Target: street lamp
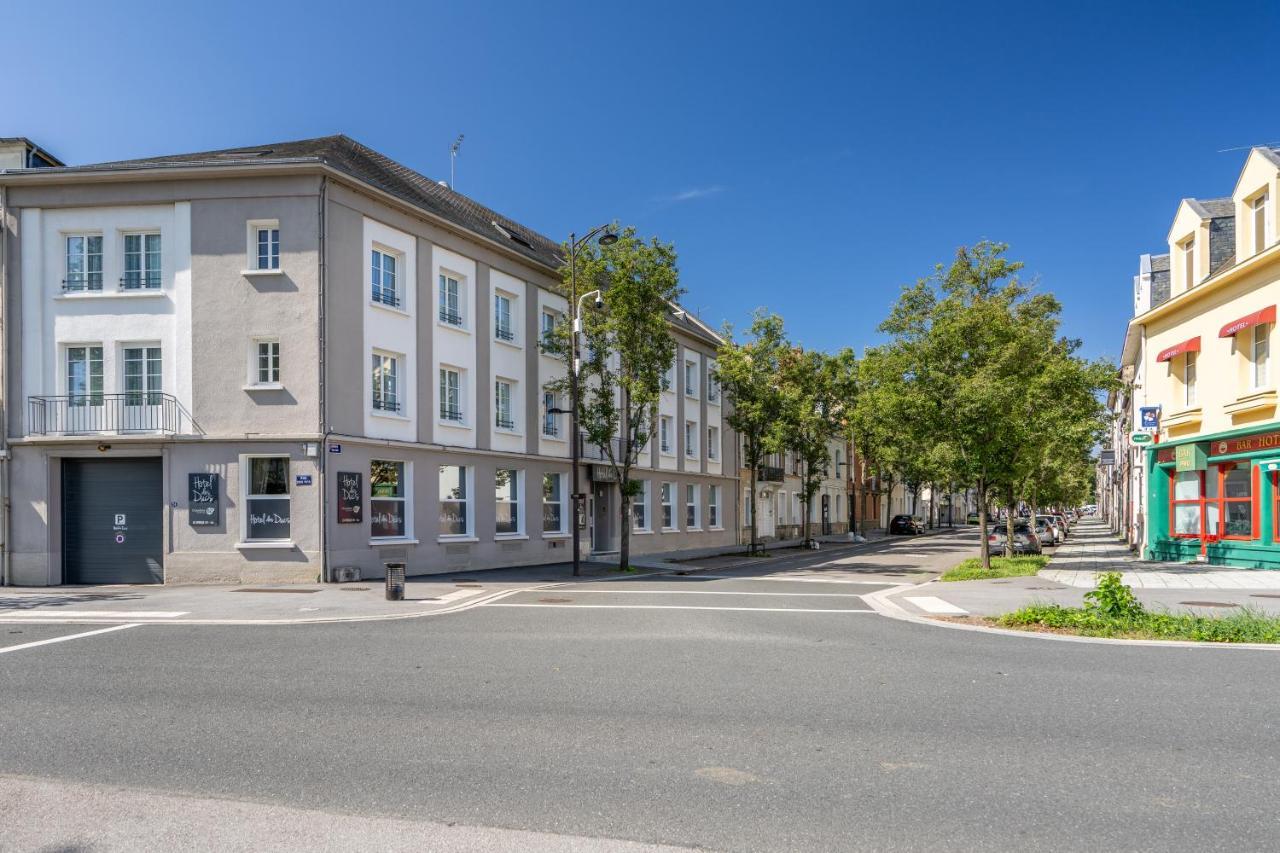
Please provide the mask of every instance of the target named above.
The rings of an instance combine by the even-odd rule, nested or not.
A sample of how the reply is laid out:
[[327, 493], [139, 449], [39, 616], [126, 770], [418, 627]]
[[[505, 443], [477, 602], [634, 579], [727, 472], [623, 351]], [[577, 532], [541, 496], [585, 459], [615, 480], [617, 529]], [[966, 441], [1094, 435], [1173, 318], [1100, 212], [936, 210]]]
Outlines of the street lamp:
[[[581, 576], [580, 547], [581, 531], [579, 522], [580, 514], [585, 513], [585, 495], [579, 493], [579, 473], [581, 450], [578, 424], [579, 396], [578, 374], [580, 369], [579, 338], [581, 330], [581, 304], [577, 293], [576, 272], [576, 261], [579, 249], [599, 234], [598, 243], [604, 247], [617, 242], [618, 237], [611, 223], [595, 228], [580, 238], [575, 234], [570, 234], [568, 243], [571, 272], [571, 285], [570, 304], [572, 327], [572, 341], [570, 357], [570, 426], [573, 516], [571, 521], [573, 530], [573, 577]], [[599, 289], [594, 291], [598, 305], [603, 295]], [[582, 299], [593, 294], [583, 294]]]

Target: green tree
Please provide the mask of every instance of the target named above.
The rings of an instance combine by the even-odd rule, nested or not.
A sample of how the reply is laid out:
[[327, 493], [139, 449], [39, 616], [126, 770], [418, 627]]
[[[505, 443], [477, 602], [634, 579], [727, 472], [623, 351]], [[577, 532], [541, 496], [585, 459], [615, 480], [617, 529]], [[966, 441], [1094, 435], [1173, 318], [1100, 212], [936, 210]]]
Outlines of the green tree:
[[[668, 324], [681, 292], [674, 246], [654, 238], [647, 242], [637, 236], [635, 227], [627, 227], [613, 245], [586, 245], [577, 252], [577, 280], [601, 289], [601, 310], [586, 310], [582, 316], [579, 349], [581, 353], [579, 427], [586, 441], [600, 448], [603, 463], [608, 464], [619, 487], [620, 546], [619, 569], [629, 567], [632, 502], [641, 484], [632, 478], [632, 470], [653, 435], [657, 408], [666, 373], [678, 349]], [[545, 348], [567, 359], [572, 351], [573, 331], [562, 324]], [[557, 393], [568, 389], [567, 377], [549, 385]], [[566, 263], [561, 275], [568, 284], [571, 271]]]
[[782, 318], [758, 308], [744, 342], [734, 341], [732, 328], [726, 325], [716, 361], [715, 375], [728, 404], [726, 423], [741, 439], [743, 452], [742, 465], [749, 469], [748, 499], [750, 523], [749, 553], [756, 554], [763, 550], [757, 536], [756, 491], [760, 469], [767, 454], [778, 451], [779, 443], [778, 423], [782, 405], [780, 366], [782, 357], [789, 350]]

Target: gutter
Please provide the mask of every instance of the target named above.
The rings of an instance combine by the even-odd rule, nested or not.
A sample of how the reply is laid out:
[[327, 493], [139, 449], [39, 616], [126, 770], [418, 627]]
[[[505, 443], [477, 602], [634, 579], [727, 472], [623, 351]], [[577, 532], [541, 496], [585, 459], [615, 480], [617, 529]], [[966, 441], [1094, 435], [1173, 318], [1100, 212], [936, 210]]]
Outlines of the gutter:
[[326, 476], [328, 450], [327, 445], [327, 367], [326, 354], [327, 332], [326, 296], [327, 256], [327, 198], [328, 176], [322, 176], [319, 190], [318, 227], [318, 321], [317, 326], [318, 364], [318, 431], [324, 437], [317, 448], [320, 494], [320, 525], [321, 581], [327, 583], [332, 579], [327, 544], [328, 522], [328, 486]]
[[8, 240], [8, 213], [6, 187], [0, 184], [0, 505], [0, 581], [0, 586], [10, 586], [12, 577], [10, 540], [11, 524], [10, 476], [8, 434], [8, 413], [7, 402], [10, 398], [8, 383], [9, 368], [7, 355], [8, 285], [7, 250]]

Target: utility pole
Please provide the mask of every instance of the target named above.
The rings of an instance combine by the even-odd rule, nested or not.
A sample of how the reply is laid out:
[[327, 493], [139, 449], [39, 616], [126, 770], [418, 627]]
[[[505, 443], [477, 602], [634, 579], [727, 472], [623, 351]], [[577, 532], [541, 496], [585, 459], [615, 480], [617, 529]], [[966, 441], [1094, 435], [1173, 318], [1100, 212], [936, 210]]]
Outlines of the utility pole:
[[456, 186], [455, 181], [456, 161], [457, 155], [464, 138], [464, 134], [459, 134], [457, 138], [450, 148], [450, 189], [455, 189]]

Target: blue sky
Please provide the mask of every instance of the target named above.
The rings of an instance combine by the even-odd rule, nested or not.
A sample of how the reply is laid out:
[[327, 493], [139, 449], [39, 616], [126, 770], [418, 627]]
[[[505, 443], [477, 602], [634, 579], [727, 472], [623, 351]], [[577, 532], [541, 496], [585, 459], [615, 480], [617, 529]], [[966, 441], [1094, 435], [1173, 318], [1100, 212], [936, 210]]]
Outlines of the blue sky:
[[782, 313], [795, 340], [820, 349], [870, 344], [898, 289], [979, 238], [1001, 240], [1064, 304], [1065, 332], [1083, 339], [1085, 354], [1117, 354], [1139, 253], [1160, 249], [1180, 197], [1228, 195], [1246, 152], [1223, 150], [1280, 140], [1276, 50], [1280, 5], [1265, 2], [1185, 3], [659, 3], [614, 4], [437, 2], [364, 3], [113, 4], [109, 15], [78, 4], [47, 3], [0, 33], [11, 85], [0, 86], [0, 136], [25, 134], [72, 164], [345, 133], [435, 178], [448, 177], [448, 145], [464, 132], [456, 188], [555, 238], [613, 218], [677, 244], [688, 305], [714, 324], [745, 321], [757, 305]]

